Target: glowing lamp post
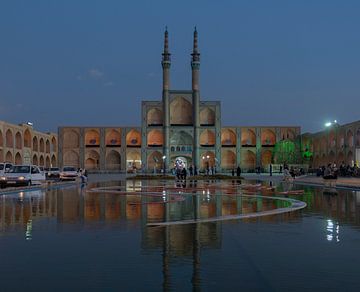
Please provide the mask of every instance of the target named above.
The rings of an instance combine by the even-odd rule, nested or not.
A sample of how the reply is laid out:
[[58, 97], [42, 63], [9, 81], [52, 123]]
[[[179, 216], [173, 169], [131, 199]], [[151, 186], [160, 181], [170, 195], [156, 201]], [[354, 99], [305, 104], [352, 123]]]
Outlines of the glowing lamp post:
[[163, 165], [163, 175], [165, 175], [166, 169], [165, 161], [166, 157], [165, 154], [163, 157], [162, 155]]

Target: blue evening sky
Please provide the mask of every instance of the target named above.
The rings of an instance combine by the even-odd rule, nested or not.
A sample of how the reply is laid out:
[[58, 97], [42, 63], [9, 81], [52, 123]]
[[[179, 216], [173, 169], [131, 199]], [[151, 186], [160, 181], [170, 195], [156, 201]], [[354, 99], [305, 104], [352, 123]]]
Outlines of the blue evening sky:
[[198, 27], [201, 58], [201, 97], [207, 100], [222, 100], [222, 125], [300, 125], [304, 132], [321, 130], [325, 121], [336, 119], [341, 125], [359, 119], [360, 98], [360, 1], [333, 1], [329, 0], [277, 1], [263, 0], [235, 1], [138, 1], [92, 0], [33, 1], [2, 0], [0, 6], [0, 120], [16, 123], [32, 121], [36, 129], [56, 131], [59, 125], [141, 125], [141, 100], [160, 100], [162, 88], [161, 54], [163, 46], [163, 32], [166, 24], [169, 30], [172, 58], [171, 79], [172, 89], [191, 89], [190, 55], [192, 46], [193, 26]]

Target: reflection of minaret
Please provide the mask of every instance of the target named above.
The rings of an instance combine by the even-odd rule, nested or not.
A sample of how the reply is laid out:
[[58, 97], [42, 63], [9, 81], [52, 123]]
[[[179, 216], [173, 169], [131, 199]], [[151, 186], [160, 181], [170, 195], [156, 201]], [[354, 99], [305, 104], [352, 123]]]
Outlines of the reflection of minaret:
[[170, 79], [170, 70], [171, 62], [169, 50], [168, 45], [168, 32], [166, 27], [165, 33], [164, 44], [164, 50], [162, 56], [163, 80], [162, 104], [163, 106], [163, 127], [164, 141], [163, 152], [166, 157], [165, 163], [166, 165], [166, 169], [168, 169], [170, 159], [169, 154], [169, 128], [170, 124], [169, 101]]
[[200, 125], [199, 118], [199, 104], [200, 100], [199, 85], [200, 58], [200, 54], [198, 50], [198, 34], [195, 26], [194, 34], [193, 47], [193, 53], [191, 54], [192, 58], [191, 62], [192, 72], [192, 91], [193, 113], [194, 135], [194, 142], [193, 149], [194, 147], [193, 156], [193, 160], [194, 164], [199, 170], [199, 155], [200, 157], [199, 150], [199, 129]]

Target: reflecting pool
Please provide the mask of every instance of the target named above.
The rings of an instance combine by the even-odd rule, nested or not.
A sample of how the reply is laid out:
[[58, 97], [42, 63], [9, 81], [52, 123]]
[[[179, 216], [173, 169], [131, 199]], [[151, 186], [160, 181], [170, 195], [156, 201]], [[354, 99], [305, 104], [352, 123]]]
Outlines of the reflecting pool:
[[[118, 291], [200, 290], [217, 291], [222, 289], [262, 291], [322, 291], [357, 291], [360, 286], [358, 267], [360, 260], [360, 192], [345, 190], [328, 190], [320, 188], [239, 181], [219, 182], [188, 182], [183, 185], [168, 181], [118, 181], [63, 188], [14, 193], [0, 196], [0, 259], [1, 291], [21, 291], [25, 290], [49, 291], [95, 290]], [[286, 211], [295, 201], [305, 202], [307, 207], [290, 212]], [[263, 212], [270, 212], [268, 216], [250, 217]], [[272, 214], [277, 210], [285, 210], [279, 214]], [[225, 221], [215, 221], [223, 217]], [[244, 216], [241, 220], [233, 218]]]

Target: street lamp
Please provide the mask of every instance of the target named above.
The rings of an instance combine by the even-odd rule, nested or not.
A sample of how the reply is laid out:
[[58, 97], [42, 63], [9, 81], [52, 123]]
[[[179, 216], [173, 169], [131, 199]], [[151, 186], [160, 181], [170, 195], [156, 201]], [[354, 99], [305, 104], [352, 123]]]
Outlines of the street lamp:
[[163, 175], [165, 175], [166, 169], [165, 161], [166, 157], [165, 154], [163, 157], [162, 155], [163, 165]]

